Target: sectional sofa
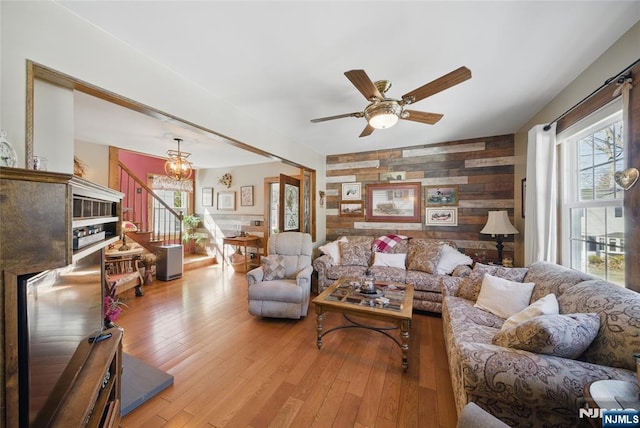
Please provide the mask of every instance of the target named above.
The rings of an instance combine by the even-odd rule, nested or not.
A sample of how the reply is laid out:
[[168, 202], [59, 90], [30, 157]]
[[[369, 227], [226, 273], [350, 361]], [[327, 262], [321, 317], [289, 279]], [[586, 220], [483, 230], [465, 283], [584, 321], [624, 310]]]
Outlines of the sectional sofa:
[[455, 242], [416, 238], [408, 238], [396, 235], [387, 235], [378, 237], [355, 235], [342, 237], [321, 247], [324, 254], [313, 260], [313, 267], [317, 274], [317, 292], [320, 292], [341, 277], [361, 278], [368, 269], [375, 275], [376, 280], [414, 284], [414, 309], [439, 313], [442, 307], [441, 278], [466, 274], [473, 260], [457, 251]]
[[[467, 278], [443, 277], [443, 326], [456, 405], [459, 414], [468, 402], [473, 402], [512, 427], [564, 427], [589, 426], [587, 422], [579, 419], [579, 409], [583, 404], [584, 386], [589, 382], [602, 379], [613, 379], [637, 382], [634, 353], [640, 351], [640, 294], [622, 287], [555, 264], [538, 262], [527, 268], [509, 269], [477, 264]], [[484, 301], [485, 274], [508, 279], [512, 283], [522, 282], [523, 286], [532, 287], [531, 296], [527, 303], [537, 305], [543, 300], [557, 300], [557, 315], [545, 312], [514, 324], [502, 330], [505, 319], [475, 305]], [[503, 294], [496, 300], [499, 307], [505, 307], [517, 292]]]

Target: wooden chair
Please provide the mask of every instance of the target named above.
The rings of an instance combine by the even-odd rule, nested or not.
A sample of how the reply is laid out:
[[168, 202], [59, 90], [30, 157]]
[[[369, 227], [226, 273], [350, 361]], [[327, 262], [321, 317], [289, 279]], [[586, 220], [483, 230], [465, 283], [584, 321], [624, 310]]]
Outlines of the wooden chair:
[[124, 255], [120, 257], [107, 257], [105, 261], [105, 267], [107, 284], [109, 288], [109, 292], [113, 297], [135, 287], [135, 296], [144, 296], [142, 288], [144, 281], [140, 271], [141, 265], [141, 259], [139, 254], [134, 255]]

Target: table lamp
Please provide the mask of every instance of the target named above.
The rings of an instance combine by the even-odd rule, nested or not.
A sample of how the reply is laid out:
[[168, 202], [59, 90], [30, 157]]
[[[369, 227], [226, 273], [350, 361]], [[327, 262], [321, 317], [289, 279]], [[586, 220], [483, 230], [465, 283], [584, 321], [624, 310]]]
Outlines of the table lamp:
[[134, 232], [138, 230], [136, 225], [133, 223], [129, 221], [123, 221], [121, 224], [121, 229], [122, 237], [121, 235], [122, 244], [118, 249], [118, 251], [126, 251], [132, 249], [126, 243], [126, 233], [129, 232]]
[[480, 233], [485, 234], [490, 234], [495, 238], [497, 243], [496, 247], [498, 252], [498, 256], [499, 264], [502, 264], [503, 254], [503, 237], [506, 237], [511, 234], [519, 234], [518, 230], [512, 225], [508, 217], [507, 211], [489, 211], [488, 221]]

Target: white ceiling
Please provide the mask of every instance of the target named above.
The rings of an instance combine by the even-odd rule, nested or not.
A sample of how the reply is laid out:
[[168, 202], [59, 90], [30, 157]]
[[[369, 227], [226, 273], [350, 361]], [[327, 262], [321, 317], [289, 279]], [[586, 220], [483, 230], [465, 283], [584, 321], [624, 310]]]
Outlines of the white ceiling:
[[[202, 86], [213, 94], [288, 137], [323, 155], [400, 147], [512, 133], [520, 128], [640, 19], [640, 1], [470, 1], [366, 1], [202, 1], [194, 2], [174, 1], [59, 1], [58, 3], [165, 66]], [[357, 137], [365, 126], [364, 118], [347, 118], [314, 124], [309, 119], [364, 110], [367, 102], [342, 73], [351, 69], [363, 68], [373, 80], [391, 79], [393, 86], [386, 95], [395, 98], [463, 65], [472, 70], [472, 79], [412, 105], [412, 109], [445, 114], [442, 120], [433, 126], [407, 121], [363, 138]], [[153, 120], [136, 130], [140, 134], [134, 149], [164, 155], [168, 137], [177, 130], [155, 129]], [[78, 114], [78, 138], [99, 143], [101, 132], [108, 131], [112, 137], [118, 122], [97, 121], [88, 113]], [[198, 167], [214, 167], [204, 153], [191, 156]], [[91, 105], [93, 114], [99, 109], [89, 97], [81, 97], [80, 106]], [[235, 164], [252, 162], [257, 159], [242, 160], [236, 152], [228, 154]], [[186, 145], [193, 135], [182, 134]], [[137, 138], [122, 137], [134, 144]], [[184, 150], [197, 152], [191, 145]]]

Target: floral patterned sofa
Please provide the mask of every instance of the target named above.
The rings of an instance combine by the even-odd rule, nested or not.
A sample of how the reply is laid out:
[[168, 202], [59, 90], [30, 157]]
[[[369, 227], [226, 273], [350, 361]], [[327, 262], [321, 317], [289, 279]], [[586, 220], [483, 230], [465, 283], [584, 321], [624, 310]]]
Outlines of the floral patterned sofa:
[[[572, 427], [585, 425], [585, 421], [579, 421], [579, 409], [583, 401], [583, 387], [589, 382], [601, 379], [615, 379], [636, 382], [635, 362], [632, 353], [640, 351], [640, 294], [613, 284], [555, 264], [538, 262], [527, 268], [511, 269], [477, 264], [468, 278], [447, 278], [443, 279], [443, 326], [456, 405], [459, 414], [468, 402], [473, 402], [511, 426], [530, 427]], [[581, 340], [580, 328], [587, 329], [583, 323], [575, 326], [559, 326], [567, 343], [554, 343], [550, 348], [522, 350], [546, 345], [534, 340], [530, 330], [534, 319], [506, 331], [510, 339], [524, 339], [524, 346], [517, 346], [517, 340], [506, 347], [494, 344], [499, 337], [505, 338], [505, 333], [498, 334], [505, 320], [491, 313], [474, 306], [485, 273], [520, 282], [535, 284], [529, 302], [534, 303], [551, 293], [556, 295], [558, 315], [538, 315], [534, 320], [557, 320], [563, 317], [595, 317], [592, 341], [584, 343], [586, 350], [575, 349]], [[574, 358], [558, 357], [567, 351], [580, 354]], [[547, 338], [547, 345], [554, 340]]]
[[325, 254], [313, 260], [313, 265], [318, 277], [317, 293], [321, 292], [336, 280], [344, 277], [361, 278], [368, 268], [375, 276], [376, 280], [400, 282], [414, 285], [414, 309], [440, 313], [442, 306], [442, 299], [440, 279], [445, 276], [454, 275], [462, 275], [470, 270], [469, 265], [473, 262], [470, 258], [458, 252], [455, 243], [448, 241], [442, 241], [417, 238], [398, 239], [386, 242], [394, 246], [381, 243], [380, 238], [390, 237], [399, 238], [396, 234], [379, 237], [354, 235], [343, 237], [320, 248]]

